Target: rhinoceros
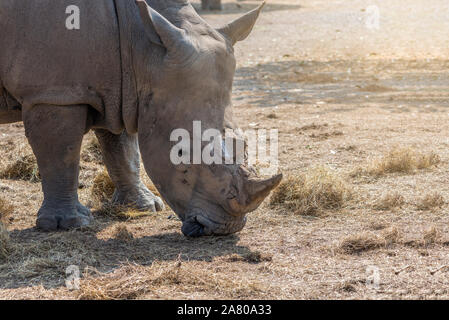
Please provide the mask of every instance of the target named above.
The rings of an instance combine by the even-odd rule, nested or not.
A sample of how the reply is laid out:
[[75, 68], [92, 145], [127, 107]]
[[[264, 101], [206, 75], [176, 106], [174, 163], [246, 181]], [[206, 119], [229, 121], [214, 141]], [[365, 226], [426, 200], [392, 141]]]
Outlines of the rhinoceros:
[[[283, 177], [280, 173], [266, 180], [258, 178], [249, 167], [243, 164], [174, 164], [169, 155], [174, 143], [170, 139], [170, 132], [181, 127], [192, 133], [193, 121], [200, 121], [204, 127], [222, 130], [234, 127], [231, 111], [231, 91], [236, 64], [233, 49], [236, 42], [243, 40], [249, 35], [261, 11], [260, 7], [217, 29], [213, 28], [200, 17], [189, 2], [184, 0], [39, 0], [0, 0], [0, 123], [23, 121], [26, 136], [36, 157], [42, 180], [44, 200], [37, 215], [36, 226], [44, 231], [65, 230], [87, 226], [93, 219], [90, 210], [79, 202], [77, 194], [81, 143], [84, 135], [92, 129], [98, 138], [107, 170], [115, 186], [113, 201], [118, 204], [132, 205], [142, 210], [162, 211], [164, 203], [141, 182], [139, 171], [141, 156], [146, 171], [163, 198], [182, 221], [182, 231], [186, 236], [223, 235], [240, 231], [245, 225], [247, 213], [256, 209]], [[79, 15], [79, 27], [67, 27], [68, 14], [76, 11]], [[78, 8], [72, 12], [69, 8]]]

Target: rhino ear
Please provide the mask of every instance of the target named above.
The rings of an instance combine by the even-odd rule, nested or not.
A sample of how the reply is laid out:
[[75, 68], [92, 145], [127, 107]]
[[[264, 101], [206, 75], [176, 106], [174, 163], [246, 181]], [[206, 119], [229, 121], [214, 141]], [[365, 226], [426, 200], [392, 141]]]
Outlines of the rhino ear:
[[147, 4], [145, 0], [136, 0], [140, 15], [145, 26], [146, 32], [152, 42], [165, 47], [171, 56], [181, 58], [190, 54], [193, 49], [191, 42], [183, 29], [177, 27], [170, 22]]
[[265, 4], [265, 0], [259, 7], [238, 18], [226, 25], [216, 30], [230, 40], [233, 45], [237, 42], [246, 39], [252, 30], [262, 9]]
[[139, 8], [139, 12], [145, 27], [145, 30], [151, 41], [152, 42], [158, 45], [163, 46], [163, 44], [159, 36], [156, 32], [150, 15], [150, 7], [143, 1], [136, 0], [136, 4], [137, 4]]

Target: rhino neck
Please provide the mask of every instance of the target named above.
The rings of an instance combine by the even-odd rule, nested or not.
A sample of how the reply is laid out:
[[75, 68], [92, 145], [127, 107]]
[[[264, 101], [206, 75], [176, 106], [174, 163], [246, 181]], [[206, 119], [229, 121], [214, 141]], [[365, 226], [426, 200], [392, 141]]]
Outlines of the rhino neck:
[[139, 105], [147, 96], [151, 94], [151, 76], [149, 71], [152, 65], [157, 65], [163, 58], [163, 48], [153, 44], [145, 35], [145, 30], [142, 24], [137, 7], [133, 1], [127, 1], [115, 0], [116, 12], [119, 26], [121, 59], [122, 81], [122, 114], [124, 126], [127, 132], [133, 134], [138, 132], [138, 113]]

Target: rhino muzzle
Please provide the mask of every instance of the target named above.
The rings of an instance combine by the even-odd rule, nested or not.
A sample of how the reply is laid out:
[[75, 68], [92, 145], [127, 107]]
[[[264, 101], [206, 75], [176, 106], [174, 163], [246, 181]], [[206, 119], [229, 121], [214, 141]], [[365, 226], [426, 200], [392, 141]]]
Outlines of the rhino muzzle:
[[208, 203], [208, 205], [202, 205], [203, 209], [198, 208], [190, 210], [183, 222], [182, 231], [185, 236], [192, 237], [196, 237], [212, 235], [226, 235], [238, 232], [242, 230], [246, 223], [246, 213], [255, 210], [272, 190], [279, 184], [282, 178], [282, 174], [278, 174], [268, 179], [262, 180], [253, 180], [246, 178], [237, 193], [230, 198], [224, 203], [220, 205], [216, 204]]

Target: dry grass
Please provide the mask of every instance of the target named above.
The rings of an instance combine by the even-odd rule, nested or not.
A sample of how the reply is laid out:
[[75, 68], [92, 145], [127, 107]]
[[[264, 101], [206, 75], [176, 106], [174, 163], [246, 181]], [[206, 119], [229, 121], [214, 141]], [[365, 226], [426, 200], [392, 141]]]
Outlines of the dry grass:
[[40, 177], [38, 168], [35, 156], [32, 154], [27, 154], [18, 157], [14, 162], [8, 165], [0, 171], [0, 179], [5, 179], [22, 180], [32, 182], [40, 182]]
[[430, 168], [437, 165], [441, 162], [441, 159], [439, 155], [433, 152], [426, 154], [421, 153], [417, 153], [415, 161], [416, 168], [419, 169], [425, 169]]
[[6, 223], [9, 216], [13, 213], [14, 209], [13, 205], [8, 202], [2, 198], [0, 198], [0, 223]]
[[371, 84], [369, 85], [363, 86], [359, 86], [359, 90], [365, 92], [385, 92], [392, 91], [395, 89], [375, 84]]
[[432, 244], [434, 244], [440, 237], [441, 236], [439, 231], [435, 228], [435, 225], [424, 231], [423, 238], [423, 242], [425, 246]]
[[291, 176], [284, 180], [280, 185], [273, 193], [270, 201], [271, 205], [281, 205], [294, 212], [301, 215], [318, 215], [329, 209], [341, 209], [352, 196], [352, 189], [337, 173], [326, 167], [316, 167], [306, 172], [295, 176]]
[[421, 211], [428, 210], [432, 210], [437, 208], [441, 208], [445, 203], [444, 197], [439, 193], [437, 192], [433, 192], [427, 194], [418, 200], [417, 205], [416, 205], [418, 210], [423, 210]]
[[113, 232], [113, 238], [124, 241], [131, 241], [134, 237], [133, 235], [124, 224], [120, 224], [116, 226]]
[[109, 274], [104, 274], [96, 277], [88, 275], [81, 283], [78, 299], [100, 299], [104, 300], [119, 299], [134, 299], [144, 294], [153, 290], [163, 284], [176, 284], [180, 283], [179, 275], [180, 271], [181, 263], [177, 262], [169, 268], [158, 263], [154, 262], [151, 267], [146, 267], [138, 265], [127, 265], [120, 268]]
[[347, 292], [350, 293], [355, 292], [357, 291], [356, 286], [358, 283], [358, 281], [354, 280], [346, 280], [336, 285], [336, 289], [339, 291]]
[[305, 125], [297, 129], [300, 131], [315, 130], [326, 128], [330, 125], [327, 123], [319, 124], [313, 123], [311, 124]]
[[324, 73], [322, 74], [309, 74], [303, 73], [295, 72], [293, 73], [288, 75], [285, 80], [295, 82], [314, 84], [322, 84], [333, 83], [337, 81], [330, 75]]
[[5, 224], [7, 223], [8, 217], [13, 213], [14, 207], [8, 202], [0, 197], [0, 260], [6, 259], [11, 252], [13, 247], [10, 240], [9, 234], [6, 228]]
[[354, 176], [368, 175], [377, 176], [381, 176], [390, 173], [400, 173], [409, 174], [418, 169], [427, 169], [440, 163], [440, 158], [436, 153], [432, 152], [426, 154], [418, 152], [411, 148], [394, 147], [385, 155], [381, 158], [373, 161], [365, 167], [359, 167], [354, 170], [351, 175]]
[[95, 178], [92, 185], [91, 190], [91, 196], [97, 203], [101, 203], [109, 201], [113, 195], [115, 188], [115, 186], [108, 173], [106, 169], [103, 169]]
[[373, 207], [378, 210], [389, 210], [399, 208], [405, 204], [405, 198], [398, 192], [396, 191], [391, 193], [387, 193], [375, 203]]
[[0, 222], [0, 261], [6, 259], [11, 251], [12, 250], [12, 246], [10, 241], [9, 234], [6, 228], [2, 222]]
[[98, 164], [102, 164], [103, 162], [101, 147], [98, 140], [95, 136], [91, 136], [90, 138], [84, 147], [82, 152], [81, 155], [81, 159], [86, 162], [92, 162]]
[[2, 198], [0, 198], [0, 261], [6, 259], [12, 250], [12, 247], [10, 239], [9, 234], [5, 226], [8, 217], [13, 211], [13, 206]]
[[342, 252], [348, 254], [356, 254], [361, 252], [378, 248], [382, 246], [383, 244], [382, 238], [375, 234], [371, 232], [365, 232], [358, 234], [349, 236], [343, 239], [339, 245], [338, 249]]
[[330, 132], [318, 133], [316, 134], [314, 133], [308, 136], [311, 138], [312, 138], [320, 140], [325, 140], [332, 137], [341, 136], [343, 135], [343, 132], [341, 131], [334, 131]]
[[399, 238], [399, 233], [397, 229], [393, 227], [387, 230], [379, 235], [372, 232], [365, 232], [349, 236], [340, 241], [338, 248], [338, 251], [347, 254], [358, 254], [362, 252], [380, 248], [389, 246], [397, 242]]
[[110, 201], [106, 201], [96, 205], [96, 213], [102, 216], [105, 216], [113, 218], [117, 218], [123, 220], [135, 219], [146, 216], [151, 215], [151, 212], [147, 211], [140, 211], [129, 206], [116, 204]]
[[258, 251], [252, 251], [242, 255], [237, 254], [233, 254], [225, 259], [226, 261], [233, 262], [241, 262], [258, 263], [266, 261], [272, 261], [272, 255]]
[[78, 295], [78, 299], [135, 299], [144, 296], [148, 294], [160, 298], [164, 298], [164, 292], [170, 292], [174, 290], [178, 292], [215, 292], [220, 291], [222, 295], [236, 299], [256, 295], [264, 290], [260, 283], [237, 278], [223, 274], [220, 275], [212, 273], [208, 270], [185, 264], [179, 259], [174, 262], [163, 262], [155, 261], [149, 266], [144, 266], [132, 264], [125, 265], [111, 273], [107, 274], [101, 274], [97, 272], [93, 275], [86, 274], [80, 285], [80, 289]]
[[60, 285], [64, 284], [65, 270], [70, 265], [77, 265], [81, 267], [96, 265], [101, 255], [88, 249], [89, 247], [86, 243], [86, 238], [76, 232], [60, 233], [48, 234], [38, 240], [30, 241], [24, 241], [17, 245], [10, 240], [7, 243], [7, 259], [4, 264], [0, 263], [0, 283], [14, 276], [16, 283], [28, 279], [32, 279], [39, 283], [42, 281]]

